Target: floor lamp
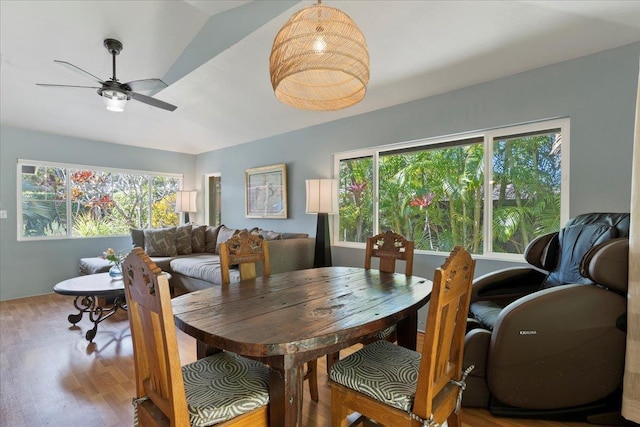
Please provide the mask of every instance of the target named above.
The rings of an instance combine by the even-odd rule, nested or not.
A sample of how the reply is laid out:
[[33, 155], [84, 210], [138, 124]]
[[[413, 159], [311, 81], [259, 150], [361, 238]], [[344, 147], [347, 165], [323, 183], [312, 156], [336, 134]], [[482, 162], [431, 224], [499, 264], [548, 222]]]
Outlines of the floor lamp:
[[314, 268], [332, 266], [331, 255], [330, 236], [328, 215], [338, 213], [337, 180], [331, 179], [310, 179], [306, 181], [306, 213], [317, 213], [317, 222], [314, 263]]
[[189, 222], [189, 212], [196, 212], [196, 201], [197, 191], [194, 190], [190, 191], [176, 191], [175, 213], [184, 213], [184, 222], [187, 223]]

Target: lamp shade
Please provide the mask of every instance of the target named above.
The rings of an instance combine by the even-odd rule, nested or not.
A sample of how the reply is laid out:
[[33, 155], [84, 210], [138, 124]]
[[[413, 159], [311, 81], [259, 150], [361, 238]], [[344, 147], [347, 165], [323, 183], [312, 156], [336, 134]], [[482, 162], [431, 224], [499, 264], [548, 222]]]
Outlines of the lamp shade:
[[176, 191], [176, 197], [175, 212], [196, 212], [196, 201], [197, 191]]
[[343, 12], [335, 8], [324, 6], [319, 0], [317, 4], [306, 7], [292, 16], [275, 37], [270, 58], [270, 72], [272, 85], [277, 99], [286, 104], [300, 109], [326, 111], [337, 110], [356, 104], [364, 98], [369, 78], [369, 54], [364, 36], [353, 20]]
[[339, 210], [338, 203], [338, 182], [334, 179], [308, 179], [306, 182], [306, 213], [318, 213], [337, 214]]
[[123, 112], [128, 98], [127, 94], [118, 90], [110, 89], [106, 89], [99, 92], [103, 98], [107, 110], [115, 112]]

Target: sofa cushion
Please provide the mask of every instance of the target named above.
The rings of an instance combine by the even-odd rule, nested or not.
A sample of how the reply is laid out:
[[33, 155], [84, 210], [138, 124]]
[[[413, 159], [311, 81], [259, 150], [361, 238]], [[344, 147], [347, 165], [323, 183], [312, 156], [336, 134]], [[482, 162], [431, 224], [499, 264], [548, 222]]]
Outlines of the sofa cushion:
[[131, 236], [132, 240], [132, 247], [139, 247], [144, 249], [145, 247], [144, 234], [144, 229], [138, 228], [131, 228], [130, 231]]
[[199, 225], [192, 225], [191, 238], [192, 253], [200, 253], [205, 252], [205, 231], [207, 227], [203, 225], [197, 226]]
[[270, 240], [282, 240], [283, 238], [281, 233], [269, 230], [267, 230], [261, 229], [256, 227], [249, 232], [253, 234], [260, 236], [265, 240], [269, 241]]
[[[178, 274], [189, 277], [206, 281], [214, 284], [218, 284], [222, 283], [220, 264], [220, 259], [218, 255], [206, 253], [187, 257], [176, 258], [171, 260], [170, 265], [171, 271]], [[240, 275], [238, 269], [230, 269], [230, 282], [240, 282]]]
[[176, 243], [175, 240], [176, 230], [175, 226], [170, 228], [156, 229], [145, 229], [144, 234], [145, 244], [144, 249], [148, 256], [153, 257], [172, 257], [177, 255]]
[[287, 239], [307, 238], [309, 237], [308, 233], [296, 233], [284, 232], [286, 233], [282, 233], [282, 238], [286, 240]]
[[192, 226], [191, 224], [187, 224], [176, 227], [176, 232], [175, 236], [176, 242], [175, 242], [177, 254], [180, 255], [187, 255], [192, 253], [192, 241], [191, 243]]
[[241, 230], [236, 229], [232, 229], [225, 226], [226, 225], [221, 225], [217, 235], [216, 252], [214, 253], [219, 254], [220, 252], [220, 245], [224, 242], [225, 242], [235, 234], [239, 232]]
[[79, 265], [80, 274], [85, 275], [101, 273], [108, 272], [113, 265], [111, 262], [101, 257], [93, 257], [89, 258], [81, 258]]
[[207, 226], [205, 230], [205, 248], [204, 252], [212, 253], [216, 253], [217, 236], [219, 231], [222, 226]]

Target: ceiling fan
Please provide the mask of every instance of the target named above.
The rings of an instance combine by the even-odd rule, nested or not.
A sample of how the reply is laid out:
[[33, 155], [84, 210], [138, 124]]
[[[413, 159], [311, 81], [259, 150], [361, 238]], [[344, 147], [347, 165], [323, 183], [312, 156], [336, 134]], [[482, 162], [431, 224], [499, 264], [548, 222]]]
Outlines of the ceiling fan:
[[57, 60], [53, 61], [100, 84], [100, 86], [82, 86], [70, 85], [48, 84], [37, 83], [38, 86], [83, 88], [96, 89], [98, 94], [103, 98], [108, 110], [119, 112], [124, 111], [124, 107], [128, 99], [133, 99], [155, 107], [170, 111], [174, 111], [177, 107], [173, 105], [155, 98], [137, 92], [142, 91], [156, 91], [166, 88], [167, 84], [160, 79], [155, 78], [149, 79], [137, 80], [125, 83], [120, 83], [116, 77], [116, 56], [122, 51], [123, 46], [120, 41], [113, 39], [104, 39], [104, 45], [108, 51], [112, 55], [113, 75], [110, 79], [104, 81], [90, 73], [68, 62]]

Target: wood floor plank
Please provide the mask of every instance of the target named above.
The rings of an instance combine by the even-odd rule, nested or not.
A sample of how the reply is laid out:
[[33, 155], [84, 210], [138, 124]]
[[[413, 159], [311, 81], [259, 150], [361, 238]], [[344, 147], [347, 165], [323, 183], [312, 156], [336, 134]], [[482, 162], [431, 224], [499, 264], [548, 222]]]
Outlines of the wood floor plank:
[[[67, 315], [77, 312], [73, 307], [73, 298], [52, 293], [28, 298], [0, 302], [0, 426], [14, 427], [49, 426], [131, 426], [133, 418], [132, 398], [135, 390], [132, 350], [128, 320], [125, 312], [119, 312], [100, 324], [94, 342], [88, 345], [84, 334], [93, 326], [86, 316], [74, 327], [67, 320]], [[487, 410], [465, 409], [462, 417], [464, 427], [585, 427], [593, 425], [583, 423], [567, 423], [552, 421], [495, 418]], [[303, 408], [303, 427], [326, 427], [330, 425], [330, 392], [326, 382], [327, 377], [324, 363], [318, 363], [320, 400], [317, 404], [311, 401], [306, 384]], [[183, 365], [196, 359], [196, 341], [178, 330], [181, 360]], [[341, 352], [343, 356], [357, 348]]]

